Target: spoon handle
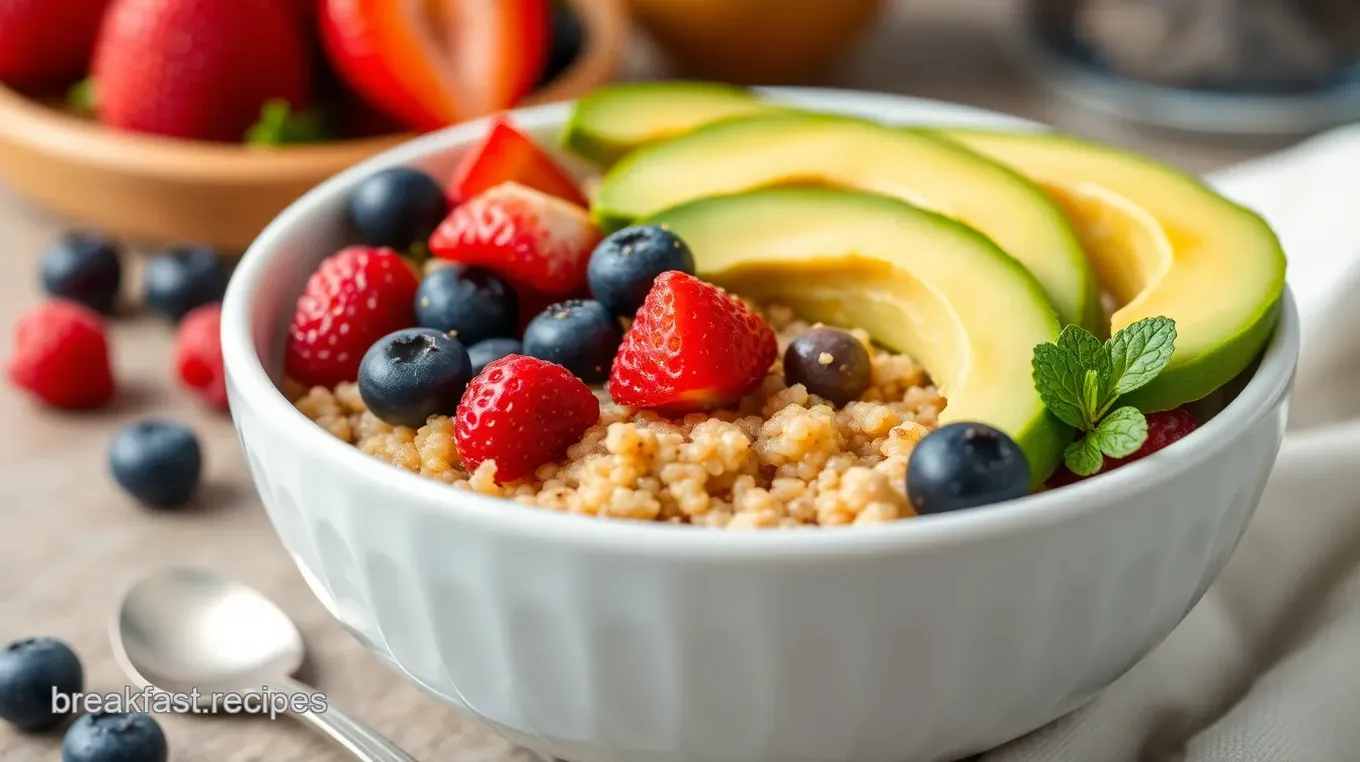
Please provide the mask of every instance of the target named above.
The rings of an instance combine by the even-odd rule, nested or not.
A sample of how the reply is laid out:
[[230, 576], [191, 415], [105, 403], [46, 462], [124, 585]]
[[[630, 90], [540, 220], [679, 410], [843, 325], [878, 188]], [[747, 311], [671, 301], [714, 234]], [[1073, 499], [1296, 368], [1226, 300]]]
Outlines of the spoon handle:
[[[333, 705], [328, 705], [325, 712], [308, 711], [293, 713], [298, 718], [304, 720], [363, 762], [417, 762], [412, 757], [374, 730]], [[304, 684], [291, 679], [275, 682], [275, 689], [282, 692], [312, 694], [315, 690]]]

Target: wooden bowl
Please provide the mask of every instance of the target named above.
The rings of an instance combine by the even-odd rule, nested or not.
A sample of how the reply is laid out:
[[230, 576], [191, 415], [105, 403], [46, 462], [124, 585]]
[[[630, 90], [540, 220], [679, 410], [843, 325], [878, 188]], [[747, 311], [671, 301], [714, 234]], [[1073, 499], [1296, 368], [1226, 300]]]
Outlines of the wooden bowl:
[[[0, 85], [0, 176], [22, 195], [82, 224], [131, 241], [151, 243], [201, 242], [232, 252], [242, 252], [269, 221], [305, 191], [350, 165], [412, 137], [401, 135], [282, 148], [266, 148], [172, 139], [116, 130], [26, 98]], [[627, 13], [620, 0], [572, 0], [586, 31], [584, 48], [576, 60], [560, 77], [524, 99], [522, 106], [575, 98], [611, 79], [622, 56], [628, 31]]]

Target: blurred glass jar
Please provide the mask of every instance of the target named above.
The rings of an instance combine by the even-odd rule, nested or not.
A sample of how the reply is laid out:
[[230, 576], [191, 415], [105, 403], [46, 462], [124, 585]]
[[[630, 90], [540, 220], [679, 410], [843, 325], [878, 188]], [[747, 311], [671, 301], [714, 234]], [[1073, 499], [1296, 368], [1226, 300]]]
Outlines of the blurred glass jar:
[[785, 84], [813, 77], [849, 48], [874, 22], [885, 0], [627, 0], [635, 19], [655, 42], [683, 68], [686, 75], [741, 84]]
[[1086, 102], [1138, 120], [1219, 132], [1265, 132], [1304, 131], [1360, 117], [1360, 0], [1031, 0], [1031, 27], [1039, 49], [1054, 68], [1049, 72], [1063, 90]]

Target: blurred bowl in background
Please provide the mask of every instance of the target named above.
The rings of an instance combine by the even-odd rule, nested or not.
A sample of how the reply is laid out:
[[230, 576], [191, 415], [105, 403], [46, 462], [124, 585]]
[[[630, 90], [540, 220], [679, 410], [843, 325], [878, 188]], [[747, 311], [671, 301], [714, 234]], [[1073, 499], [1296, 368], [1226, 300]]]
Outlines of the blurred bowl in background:
[[887, 0], [628, 0], [636, 21], [689, 76], [748, 85], [793, 83], [815, 75], [847, 50], [874, 21]]
[[[198, 242], [241, 253], [271, 219], [310, 188], [354, 163], [408, 140], [409, 134], [273, 148], [179, 140], [115, 130], [0, 86], [0, 177], [23, 196], [76, 222], [128, 240], [151, 243]], [[529, 96], [520, 105], [532, 105], [572, 99], [611, 80], [623, 55], [628, 31], [627, 13], [621, 0], [570, 0], [585, 28], [583, 50], [567, 70]]]

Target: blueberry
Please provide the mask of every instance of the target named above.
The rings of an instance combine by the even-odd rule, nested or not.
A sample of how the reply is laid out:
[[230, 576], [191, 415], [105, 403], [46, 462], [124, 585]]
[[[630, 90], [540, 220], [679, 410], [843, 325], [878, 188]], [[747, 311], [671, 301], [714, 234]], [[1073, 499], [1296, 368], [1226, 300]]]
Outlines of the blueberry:
[[448, 213], [449, 205], [443, 189], [430, 175], [412, 168], [398, 167], [378, 172], [362, 182], [349, 197], [348, 214], [352, 225], [366, 243], [405, 252], [416, 242], [424, 243]]
[[415, 328], [397, 331], [382, 338], [365, 353], [359, 368], [358, 385], [361, 398], [372, 413], [387, 424], [417, 428], [424, 425], [429, 417], [436, 414], [453, 415], [473, 374], [467, 351], [461, 342], [435, 329]]
[[0, 651], [0, 717], [21, 730], [30, 732], [50, 729], [60, 723], [64, 716], [53, 712], [53, 692], [69, 696], [83, 691], [83, 670], [79, 658], [67, 644], [54, 638], [40, 637], [13, 642]]
[[496, 360], [512, 354], [523, 354], [522, 344], [518, 340], [506, 338], [492, 338], [477, 343], [468, 348], [468, 353], [472, 367], [472, 372], [474, 376], [481, 373], [487, 365]]
[[148, 309], [176, 323], [192, 309], [205, 304], [222, 301], [229, 277], [228, 269], [219, 253], [207, 246], [193, 245], [172, 248], [147, 262], [143, 274], [144, 297]]
[[558, 2], [553, 5], [551, 21], [551, 39], [548, 58], [538, 81], [539, 85], [550, 83], [563, 73], [578, 57], [583, 47], [585, 31], [580, 19], [568, 2]]
[[449, 265], [436, 270], [422, 280], [416, 294], [416, 317], [420, 326], [452, 334], [467, 346], [491, 338], [513, 336], [518, 326], [519, 308], [516, 292], [501, 278], [483, 268]]
[[600, 383], [607, 379], [623, 335], [620, 323], [600, 302], [591, 300], [569, 300], [551, 306], [532, 320], [525, 329], [523, 341], [524, 354], [561, 365], [588, 384]]
[[693, 275], [695, 270], [694, 258], [687, 244], [664, 226], [646, 225], [625, 228], [606, 237], [593, 251], [588, 264], [588, 278], [592, 295], [615, 315], [631, 318], [641, 306], [658, 275], [666, 271], [677, 270]]
[[72, 231], [59, 238], [45, 253], [40, 264], [40, 277], [44, 290], [52, 296], [78, 302], [107, 315], [113, 311], [122, 280], [122, 271], [117, 244], [98, 234], [85, 231]]
[[168, 758], [168, 745], [164, 734], [157, 722], [148, 715], [140, 713], [105, 713], [101, 712], [80, 716], [67, 731], [62, 742], [62, 762], [165, 762]]
[[867, 348], [849, 332], [831, 327], [815, 327], [806, 331], [792, 341], [785, 352], [783, 362], [785, 379], [789, 385], [802, 383], [809, 392], [840, 406], [857, 399], [869, 388], [872, 378], [871, 360]]
[[907, 493], [913, 506], [919, 514], [942, 513], [1019, 498], [1029, 493], [1031, 473], [1027, 458], [1016, 443], [1004, 433], [984, 424], [961, 422], [947, 425], [930, 433], [917, 444], [909, 458], [907, 472]]
[[148, 420], [127, 425], [114, 436], [108, 450], [109, 467], [115, 479], [122, 488], [144, 504], [158, 508], [173, 508], [187, 503], [194, 495], [199, 484], [202, 467], [202, 454], [198, 439], [192, 431], [181, 424], [165, 420]]

